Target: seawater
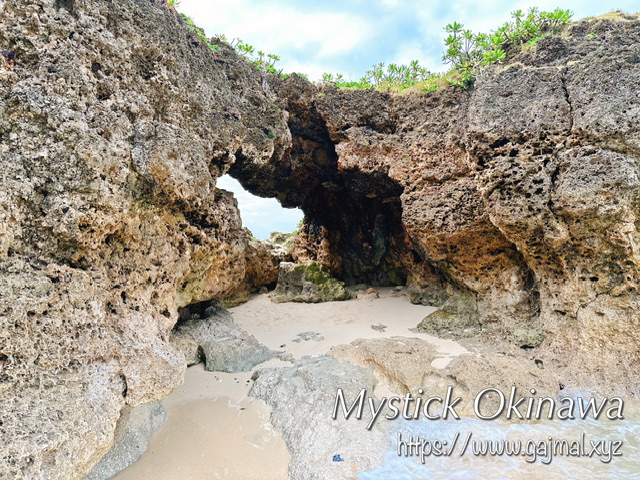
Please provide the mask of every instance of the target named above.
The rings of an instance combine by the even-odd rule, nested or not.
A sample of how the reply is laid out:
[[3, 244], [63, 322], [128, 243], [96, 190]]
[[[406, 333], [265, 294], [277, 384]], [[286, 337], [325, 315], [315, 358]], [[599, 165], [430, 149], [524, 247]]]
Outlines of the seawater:
[[[436, 421], [422, 420], [413, 421], [401, 420], [393, 421], [390, 436], [392, 446], [386, 453], [381, 464], [372, 470], [360, 474], [359, 480], [512, 480], [527, 479], [556, 480], [586, 479], [593, 480], [640, 479], [640, 399], [625, 400], [624, 420], [608, 420], [604, 412], [597, 420], [592, 418], [569, 420], [537, 420], [519, 423], [502, 419], [487, 421], [472, 417]], [[517, 456], [499, 455], [474, 455], [470, 441], [464, 456], [460, 454], [463, 444], [469, 434], [478, 447], [484, 441], [500, 441], [521, 442], [523, 449], [529, 440], [542, 443], [553, 440], [585, 443], [587, 454], [592, 451], [592, 442], [602, 442], [599, 449], [590, 457], [553, 456], [549, 462], [549, 456], [521, 454]], [[458, 433], [457, 444], [450, 456], [425, 456], [423, 465], [421, 457], [398, 455], [398, 434], [402, 435], [403, 442], [418, 436], [421, 440], [447, 442], [446, 451]], [[618, 447], [622, 455], [613, 457], [606, 463], [605, 448], [613, 446], [614, 442], [623, 442]]]

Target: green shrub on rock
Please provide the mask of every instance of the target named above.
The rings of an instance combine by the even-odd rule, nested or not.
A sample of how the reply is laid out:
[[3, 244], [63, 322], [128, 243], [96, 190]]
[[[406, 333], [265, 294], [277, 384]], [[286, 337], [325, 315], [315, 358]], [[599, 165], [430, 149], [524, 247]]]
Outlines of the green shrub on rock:
[[521, 48], [523, 44], [551, 33], [557, 33], [559, 27], [570, 22], [573, 13], [569, 10], [556, 9], [552, 12], [541, 12], [538, 8], [532, 7], [525, 16], [522, 10], [517, 10], [511, 13], [513, 20], [504, 24], [496, 30], [489, 33], [475, 33], [464, 29], [462, 23], [454, 22], [446, 26], [445, 31], [449, 34], [445, 40], [446, 50], [442, 58], [445, 63], [449, 63], [460, 76], [454, 83], [464, 87], [470, 87], [473, 83], [477, 74], [484, 68], [505, 59], [507, 51]]

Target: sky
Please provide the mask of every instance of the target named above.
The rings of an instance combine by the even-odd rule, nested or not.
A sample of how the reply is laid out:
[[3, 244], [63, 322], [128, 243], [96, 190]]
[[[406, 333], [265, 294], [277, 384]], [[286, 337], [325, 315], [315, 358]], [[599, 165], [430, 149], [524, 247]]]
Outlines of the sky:
[[456, 20], [474, 31], [488, 31], [509, 20], [511, 11], [537, 6], [542, 10], [552, 10], [558, 7], [573, 10], [575, 19], [603, 14], [615, 9], [631, 12], [640, 11], [640, 0], [615, 0], [611, 1], [579, 0], [472, 1], [412, 0], [327, 0], [323, 1], [289, 0], [181, 0], [178, 10], [188, 15], [211, 36], [224, 33], [228, 39], [239, 38], [265, 52], [279, 55], [282, 59], [276, 66], [287, 72], [307, 73], [311, 79], [320, 79], [323, 73], [340, 73], [357, 81], [366, 70], [376, 63], [405, 63], [417, 59], [432, 72], [446, 70], [441, 61], [445, 25]]
[[255, 238], [262, 239], [269, 238], [270, 232], [281, 232], [290, 233], [298, 228], [298, 224], [303, 216], [303, 212], [298, 209], [286, 209], [280, 206], [279, 202], [272, 198], [262, 198], [251, 194], [242, 188], [239, 182], [228, 175], [224, 175], [217, 180], [217, 187], [225, 190], [232, 191], [238, 202], [242, 220], [243, 226], [249, 228]]
[[[510, 12], [535, 6], [543, 10], [552, 10], [558, 7], [573, 10], [575, 20], [589, 16], [599, 15], [618, 9], [634, 13], [640, 11], [640, 0], [616, 0], [609, 2], [582, 0], [492, 1], [488, 2], [427, 0], [327, 0], [323, 1], [291, 0], [181, 0], [177, 10], [190, 16], [208, 35], [225, 34], [228, 39], [239, 38], [260, 50], [281, 56], [281, 60], [275, 66], [287, 73], [294, 72], [305, 73], [313, 80], [319, 80], [323, 73], [341, 73], [348, 79], [356, 81], [373, 65], [379, 63], [407, 63], [416, 59], [432, 73], [448, 69], [441, 61], [445, 24], [457, 21], [474, 31], [488, 32], [510, 19]], [[267, 203], [259, 199], [244, 194], [239, 184], [225, 186], [238, 196], [243, 223], [259, 238], [266, 238], [271, 230], [293, 231], [302, 215], [300, 211], [282, 210], [274, 199]]]

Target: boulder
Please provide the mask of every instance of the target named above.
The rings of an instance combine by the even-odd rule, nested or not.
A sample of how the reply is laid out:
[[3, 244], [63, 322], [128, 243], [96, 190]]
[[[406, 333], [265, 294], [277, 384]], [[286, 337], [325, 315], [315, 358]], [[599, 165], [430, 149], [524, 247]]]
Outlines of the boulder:
[[345, 300], [350, 298], [350, 294], [343, 283], [332, 277], [327, 269], [315, 262], [304, 264], [297, 264], [289, 262], [282, 262], [280, 266], [277, 286], [271, 297], [272, 301], [277, 303], [288, 302], [295, 302], [314, 303], [330, 301]]
[[223, 309], [209, 308], [206, 315], [202, 318], [196, 315], [192, 318], [179, 325], [173, 335], [173, 344], [182, 347], [188, 362], [198, 363], [201, 355], [205, 363], [205, 371], [217, 371], [230, 373], [248, 371], [257, 365], [277, 356], [282, 352], [272, 351], [262, 344], [252, 335], [246, 332], [236, 325], [228, 311]]
[[474, 296], [467, 293], [458, 293], [448, 298], [448, 299], [442, 307], [426, 316], [413, 331], [426, 333], [438, 336], [444, 338], [462, 338], [474, 336], [480, 331], [481, 327], [480, 317], [476, 300]]

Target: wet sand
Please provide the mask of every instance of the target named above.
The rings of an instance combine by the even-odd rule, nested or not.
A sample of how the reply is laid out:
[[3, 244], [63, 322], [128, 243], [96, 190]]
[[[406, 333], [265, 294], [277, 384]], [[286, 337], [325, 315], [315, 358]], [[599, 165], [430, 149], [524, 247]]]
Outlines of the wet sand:
[[[201, 364], [187, 369], [184, 383], [162, 402], [167, 411], [167, 421], [152, 437], [148, 450], [137, 463], [112, 478], [119, 480], [156, 480], [171, 479], [192, 480], [212, 479], [247, 480], [286, 480], [289, 458], [285, 443], [269, 422], [270, 410], [262, 401], [248, 397], [252, 372], [233, 374], [206, 372]], [[466, 353], [466, 349], [455, 342], [409, 331], [435, 308], [412, 305], [405, 295], [398, 296], [389, 288], [379, 289], [380, 299], [365, 298], [317, 304], [272, 303], [267, 295], [256, 295], [248, 302], [230, 310], [236, 323], [270, 348], [290, 354], [292, 360], [307, 355], [327, 353], [333, 346], [349, 343], [358, 338], [381, 338], [395, 336], [418, 337], [434, 344], [442, 356], [434, 361], [434, 366], [443, 367], [455, 356]], [[256, 367], [277, 366], [291, 366], [290, 362], [275, 359]]]
[[147, 480], [182, 479], [187, 480], [220, 479], [247, 479], [286, 480], [289, 455], [286, 446], [279, 433], [274, 430], [269, 422], [270, 410], [262, 401], [246, 397], [250, 386], [251, 373], [230, 374], [205, 371], [203, 363], [187, 369], [184, 383], [162, 402], [167, 412], [167, 421], [152, 437], [148, 450], [136, 463], [112, 478], [122, 480]]

